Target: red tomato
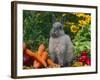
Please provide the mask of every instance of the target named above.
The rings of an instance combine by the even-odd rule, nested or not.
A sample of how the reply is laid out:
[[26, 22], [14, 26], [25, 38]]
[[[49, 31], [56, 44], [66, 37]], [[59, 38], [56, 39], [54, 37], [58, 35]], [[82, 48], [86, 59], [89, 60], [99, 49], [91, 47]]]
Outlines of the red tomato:
[[86, 61], [87, 57], [88, 56], [80, 56], [78, 60], [78, 61], [82, 62]]
[[89, 58], [86, 59], [86, 64], [89, 65], [91, 65], [91, 59]]
[[85, 50], [81, 52], [81, 56], [87, 56], [87, 50], [86, 52]]

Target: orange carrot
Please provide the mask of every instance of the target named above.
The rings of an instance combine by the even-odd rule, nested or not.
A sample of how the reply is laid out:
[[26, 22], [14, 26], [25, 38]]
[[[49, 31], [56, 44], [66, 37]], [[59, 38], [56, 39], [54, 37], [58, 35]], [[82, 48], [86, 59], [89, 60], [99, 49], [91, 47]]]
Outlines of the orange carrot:
[[41, 44], [38, 49], [38, 55], [40, 55], [40, 57], [45, 50], [45, 48], [44, 44]]
[[55, 64], [51, 59], [47, 59], [47, 64], [50, 65], [54, 65]]
[[[34, 68], [38, 68], [43, 64], [40, 63], [36, 60], [34, 60], [33, 64]], [[37, 53], [36, 52], [37, 56], [41, 56], [40, 57], [42, 56], [40, 55]]]
[[48, 53], [46, 51], [42, 53], [42, 59], [46, 61], [48, 57]]
[[[48, 57], [48, 53], [46, 51], [42, 53], [41, 58], [45, 61], [46, 61]], [[40, 68], [42, 65], [36, 60], [35, 60], [33, 65], [35, 69], [36, 68]]]
[[34, 68], [38, 68], [42, 66], [36, 59], [33, 63]]
[[47, 65], [45, 61], [39, 56], [38, 57], [35, 53], [28, 49], [26, 49], [25, 52], [27, 54], [32, 57], [34, 57], [32, 58], [36, 60], [43, 65], [45, 67], [47, 67]]
[[[45, 47], [44, 44], [40, 44], [39, 49], [38, 47], [37, 55], [41, 57], [42, 57], [42, 53], [45, 51]], [[33, 63], [34, 68], [38, 68], [42, 66], [36, 59]]]
[[53, 67], [51, 68], [56, 67], [60, 67], [60, 65], [55, 63], [50, 59], [48, 57], [47, 61], [48, 67]]

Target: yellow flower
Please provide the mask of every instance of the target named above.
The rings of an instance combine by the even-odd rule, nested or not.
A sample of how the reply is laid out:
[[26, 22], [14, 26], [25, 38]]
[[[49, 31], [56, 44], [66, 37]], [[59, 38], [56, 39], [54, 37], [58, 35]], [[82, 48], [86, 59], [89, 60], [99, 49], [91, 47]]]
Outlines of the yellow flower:
[[75, 15], [79, 17], [82, 17], [86, 14], [82, 13], [75, 13]]
[[86, 15], [85, 18], [86, 23], [89, 24], [91, 21], [91, 16], [90, 15]]
[[80, 17], [85, 15], [84, 14], [79, 14], [76, 16]]
[[79, 25], [82, 26], [87, 24], [86, 21], [82, 20], [79, 20]]
[[78, 26], [83, 27], [83, 25], [82, 24], [78, 24]]
[[70, 28], [72, 33], [73, 31], [74, 33], [78, 31], [78, 27], [77, 27], [74, 25], [73, 24]]

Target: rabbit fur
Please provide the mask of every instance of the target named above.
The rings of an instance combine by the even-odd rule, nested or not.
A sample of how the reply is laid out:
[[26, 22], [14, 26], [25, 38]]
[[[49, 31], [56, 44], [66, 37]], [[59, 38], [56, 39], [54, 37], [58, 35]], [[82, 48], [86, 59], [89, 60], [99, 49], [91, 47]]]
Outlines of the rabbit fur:
[[74, 56], [73, 53], [73, 45], [70, 38], [67, 34], [64, 33], [63, 27], [64, 21], [64, 16], [59, 23], [59, 21], [56, 21], [56, 19], [54, 15], [53, 14], [52, 19], [53, 26], [50, 32], [49, 45], [49, 53], [50, 57], [53, 61], [61, 66], [69, 66]]

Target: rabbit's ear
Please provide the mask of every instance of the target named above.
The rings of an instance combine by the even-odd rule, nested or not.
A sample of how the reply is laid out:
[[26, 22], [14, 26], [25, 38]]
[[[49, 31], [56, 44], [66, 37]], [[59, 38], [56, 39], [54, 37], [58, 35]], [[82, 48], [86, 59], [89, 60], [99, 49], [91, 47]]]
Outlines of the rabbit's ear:
[[55, 23], [56, 21], [56, 19], [55, 15], [52, 15], [52, 23]]
[[61, 19], [61, 21], [60, 21], [63, 26], [64, 24], [65, 16], [64, 18], [64, 15]]

